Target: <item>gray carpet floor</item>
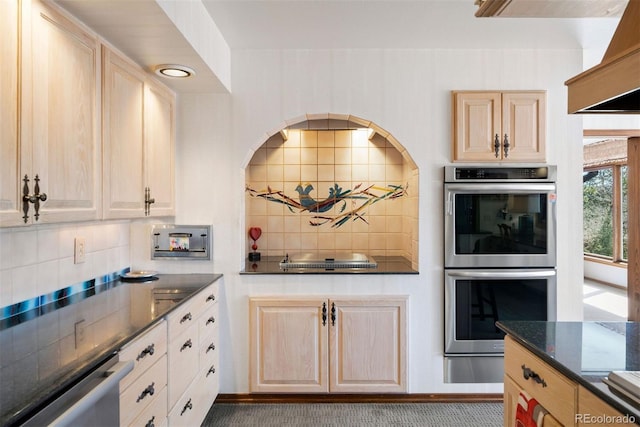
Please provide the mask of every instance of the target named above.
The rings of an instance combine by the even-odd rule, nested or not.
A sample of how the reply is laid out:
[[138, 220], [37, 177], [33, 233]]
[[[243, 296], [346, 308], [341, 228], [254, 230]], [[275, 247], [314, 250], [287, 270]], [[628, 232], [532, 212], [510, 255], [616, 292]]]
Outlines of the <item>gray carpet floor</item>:
[[335, 403], [305, 404], [253, 404], [239, 403], [235, 404], [214, 404], [201, 426], [222, 426], [332, 426], [395, 426], [446, 427], [501, 427], [503, 423], [503, 408], [501, 403], [377, 403], [357, 404]]

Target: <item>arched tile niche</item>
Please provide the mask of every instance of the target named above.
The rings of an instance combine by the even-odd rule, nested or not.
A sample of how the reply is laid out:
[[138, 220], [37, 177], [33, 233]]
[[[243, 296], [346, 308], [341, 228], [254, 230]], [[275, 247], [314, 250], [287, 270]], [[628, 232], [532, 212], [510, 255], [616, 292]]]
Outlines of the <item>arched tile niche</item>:
[[[281, 128], [267, 133], [264, 142], [255, 151], [245, 170], [246, 228], [259, 227], [262, 233], [257, 243], [262, 256], [283, 258], [286, 254], [309, 253], [323, 257], [345, 252], [364, 253], [374, 256], [401, 256], [410, 261], [414, 270], [418, 271], [418, 196], [419, 174], [417, 166], [407, 151], [392, 135], [371, 121], [350, 115], [329, 114], [310, 114], [285, 122]], [[252, 240], [247, 234], [246, 253], [251, 252]]]

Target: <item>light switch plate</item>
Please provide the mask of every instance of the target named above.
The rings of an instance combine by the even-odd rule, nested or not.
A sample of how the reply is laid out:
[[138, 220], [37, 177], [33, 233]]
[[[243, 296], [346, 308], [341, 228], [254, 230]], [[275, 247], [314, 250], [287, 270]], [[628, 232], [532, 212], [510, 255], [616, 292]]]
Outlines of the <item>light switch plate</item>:
[[85, 262], [85, 252], [86, 248], [85, 243], [85, 237], [76, 237], [74, 240], [74, 264], [79, 264]]

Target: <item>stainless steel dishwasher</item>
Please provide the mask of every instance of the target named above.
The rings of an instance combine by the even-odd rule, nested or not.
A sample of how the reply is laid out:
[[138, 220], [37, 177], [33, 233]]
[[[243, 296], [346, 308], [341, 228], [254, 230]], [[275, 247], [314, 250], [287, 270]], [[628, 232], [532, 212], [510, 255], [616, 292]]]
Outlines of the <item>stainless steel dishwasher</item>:
[[77, 426], [96, 427], [100, 426], [111, 427], [119, 425], [119, 381], [123, 378], [132, 370], [134, 365], [133, 361], [119, 362], [117, 355], [113, 355], [71, 388], [65, 391], [49, 404], [22, 425], [27, 426]]

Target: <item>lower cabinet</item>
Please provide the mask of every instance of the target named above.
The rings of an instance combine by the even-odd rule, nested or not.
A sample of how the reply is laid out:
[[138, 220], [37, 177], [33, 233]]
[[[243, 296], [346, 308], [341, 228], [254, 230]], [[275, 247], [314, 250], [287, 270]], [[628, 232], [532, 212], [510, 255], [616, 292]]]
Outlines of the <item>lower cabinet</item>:
[[159, 426], [166, 425], [167, 409], [167, 326], [164, 320], [149, 331], [126, 346], [119, 352], [119, 359], [123, 361], [134, 360], [134, 366], [133, 371], [120, 381], [120, 426], [131, 426], [135, 425], [142, 426], [150, 425]]
[[531, 397], [537, 400], [560, 424], [544, 423], [552, 426], [556, 425], [569, 426], [595, 425], [602, 426], [610, 424], [599, 424], [591, 418], [589, 414], [618, 416], [623, 417], [621, 413], [597, 397], [588, 390], [569, 379], [509, 337], [505, 338], [504, 414], [504, 427], [516, 426], [516, 411], [520, 391], [524, 391]]
[[185, 301], [156, 326], [120, 350], [120, 360], [135, 360], [134, 370], [120, 382], [120, 426], [197, 426], [201, 424], [217, 396], [219, 390], [218, 353], [218, 284], [214, 282], [196, 295]]
[[346, 298], [290, 297], [273, 296], [250, 298], [250, 392], [317, 393], [337, 392], [342, 393], [379, 393], [406, 392], [406, 296], [363, 296]]

